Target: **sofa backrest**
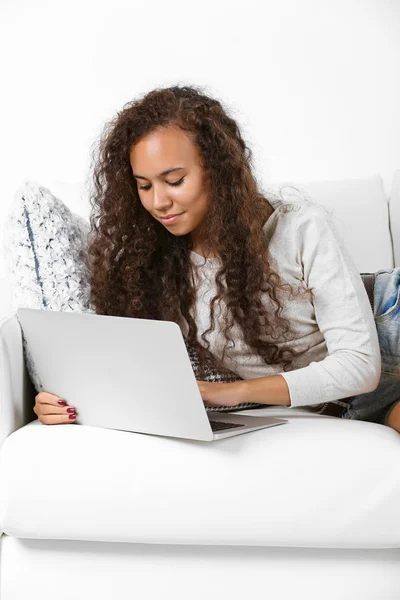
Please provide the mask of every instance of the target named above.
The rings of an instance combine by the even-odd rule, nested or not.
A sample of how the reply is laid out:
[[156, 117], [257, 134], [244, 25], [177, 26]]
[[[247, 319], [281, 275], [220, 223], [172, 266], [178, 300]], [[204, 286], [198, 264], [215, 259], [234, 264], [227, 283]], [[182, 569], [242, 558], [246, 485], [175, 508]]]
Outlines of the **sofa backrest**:
[[[394, 267], [393, 245], [390, 228], [389, 209], [389, 200], [385, 193], [382, 179], [379, 173], [364, 179], [354, 179], [334, 181], [308, 182], [302, 183], [288, 182], [284, 185], [295, 185], [305, 197], [324, 206], [333, 218], [337, 231], [358, 268], [359, 272], [374, 272], [381, 269]], [[289, 188], [284, 188], [281, 193], [285, 200], [289, 201], [298, 199], [299, 195]], [[274, 183], [267, 187], [275, 192], [282, 183]]]
[[395, 172], [390, 192], [389, 204], [390, 220], [390, 224], [393, 243], [394, 255], [394, 266], [400, 266], [400, 168]]

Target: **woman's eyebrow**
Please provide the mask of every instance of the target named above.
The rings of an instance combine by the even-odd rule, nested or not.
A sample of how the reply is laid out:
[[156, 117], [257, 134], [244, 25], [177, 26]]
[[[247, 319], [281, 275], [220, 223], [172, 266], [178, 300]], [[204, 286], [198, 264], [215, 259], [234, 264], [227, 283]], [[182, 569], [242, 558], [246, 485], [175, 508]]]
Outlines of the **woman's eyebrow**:
[[[176, 168], [171, 168], [164, 171], [158, 174], [158, 177], [160, 177], [168, 174], [175, 171], [184, 169], [184, 167], [174, 167]], [[136, 178], [143, 179], [148, 179], [143, 176], [138, 175], [134, 173], [133, 172], [133, 176]]]

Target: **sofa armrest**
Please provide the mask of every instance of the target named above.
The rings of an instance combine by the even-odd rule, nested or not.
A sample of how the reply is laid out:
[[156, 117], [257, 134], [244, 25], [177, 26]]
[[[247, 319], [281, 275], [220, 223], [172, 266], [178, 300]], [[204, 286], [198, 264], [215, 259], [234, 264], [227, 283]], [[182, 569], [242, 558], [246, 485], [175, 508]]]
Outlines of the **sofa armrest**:
[[20, 325], [15, 312], [0, 320], [0, 446], [10, 434], [36, 418], [33, 408], [36, 393], [25, 366], [22, 336]]

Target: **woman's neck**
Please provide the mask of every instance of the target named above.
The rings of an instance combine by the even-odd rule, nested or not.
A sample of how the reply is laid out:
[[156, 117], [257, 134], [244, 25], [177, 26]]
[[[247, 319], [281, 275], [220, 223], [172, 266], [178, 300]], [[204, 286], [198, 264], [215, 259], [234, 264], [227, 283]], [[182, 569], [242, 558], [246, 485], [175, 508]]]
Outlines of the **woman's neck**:
[[206, 258], [213, 258], [217, 256], [217, 253], [211, 248], [209, 246], [207, 242], [207, 237], [203, 234], [201, 236], [197, 230], [195, 236], [192, 231], [191, 239], [193, 246], [192, 251]]
[[198, 248], [196, 247], [191, 250], [194, 252], [205, 258], [214, 258], [218, 256], [215, 252], [210, 251], [208, 252], [204, 252], [200, 247]]

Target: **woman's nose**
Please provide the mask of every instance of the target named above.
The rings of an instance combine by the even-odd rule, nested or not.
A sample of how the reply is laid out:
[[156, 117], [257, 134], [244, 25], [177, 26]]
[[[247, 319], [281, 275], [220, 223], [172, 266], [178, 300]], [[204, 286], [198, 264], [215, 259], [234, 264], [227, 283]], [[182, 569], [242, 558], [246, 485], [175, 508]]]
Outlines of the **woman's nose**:
[[166, 190], [162, 190], [161, 188], [154, 188], [153, 199], [153, 207], [159, 210], [161, 210], [165, 207], [166, 207], [170, 206], [171, 202], [168, 196], [168, 194]]

